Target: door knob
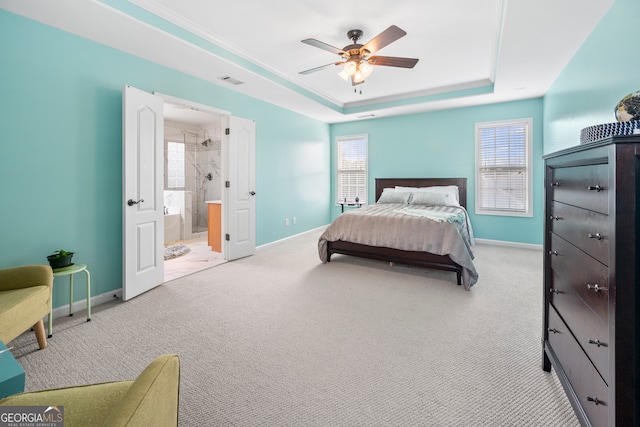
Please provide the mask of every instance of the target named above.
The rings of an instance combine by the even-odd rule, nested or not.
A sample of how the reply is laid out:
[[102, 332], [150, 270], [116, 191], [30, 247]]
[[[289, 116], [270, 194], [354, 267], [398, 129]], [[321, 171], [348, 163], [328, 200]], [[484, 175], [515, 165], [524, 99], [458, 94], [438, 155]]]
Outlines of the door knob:
[[257, 193], [254, 191], [250, 191], [250, 193], [249, 194], [253, 196]]
[[132, 206], [136, 204], [138, 204], [144, 202], [143, 198], [137, 201], [133, 201], [132, 199], [129, 199], [127, 202], [128, 206]]

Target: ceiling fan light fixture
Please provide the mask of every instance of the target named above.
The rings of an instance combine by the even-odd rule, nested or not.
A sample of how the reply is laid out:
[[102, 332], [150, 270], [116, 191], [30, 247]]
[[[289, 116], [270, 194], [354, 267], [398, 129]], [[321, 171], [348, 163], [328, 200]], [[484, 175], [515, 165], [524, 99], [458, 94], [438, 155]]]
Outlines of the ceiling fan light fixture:
[[356, 73], [358, 66], [356, 62], [352, 60], [350, 60], [345, 63], [344, 70], [348, 76], [352, 76]]
[[359, 68], [354, 74], [352, 77], [353, 80], [353, 84], [359, 84], [363, 82], [365, 78], [364, 74]]
[[373, 66], [368, 63], [369, 62], [364, 61], [360, 63], [359, 67], [358, 67], [360, 71], [365, 79], [371, 74], [373, 70]]

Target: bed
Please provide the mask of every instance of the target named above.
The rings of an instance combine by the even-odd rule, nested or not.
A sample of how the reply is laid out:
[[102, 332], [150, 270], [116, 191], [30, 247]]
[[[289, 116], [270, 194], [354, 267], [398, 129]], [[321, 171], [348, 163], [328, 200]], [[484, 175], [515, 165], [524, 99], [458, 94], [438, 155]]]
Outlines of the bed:
[[[330, 262], [332, 254], [340, 254], [424, 267], [456, 272], [457, 285], [463, 285], [468, 290], [476, 283], [478, 276], [473, 263], [473, 233], [465, 210], [467, 195], [466, 178], [376, 178], [375, 183], [376, 204], [351, 209], [338, 217], [321, 235], [318, 242], [319, 257], [323, 263]], [[419, 191], [412, 188], [456, 186], [458, 192], [457, 196], [460, 207], [451, 206], [434, 208], [408, 204]], [[439, 209], [444, 212], [434, 212], [438, 215], [446, 215], [444, 211], [458, 214], [458, 219], [442, 216], [442, 220], [429, 214], [423, 214], [423, 208], [427, 210]], [[398, 202], [386, 196], [401, 197], [409, 197]], [[420, 197], [429, 196], [430, 193], [416, 197], [416, 205]], [[411, 196], [406, 196], [406, 192], [411, 192]]]

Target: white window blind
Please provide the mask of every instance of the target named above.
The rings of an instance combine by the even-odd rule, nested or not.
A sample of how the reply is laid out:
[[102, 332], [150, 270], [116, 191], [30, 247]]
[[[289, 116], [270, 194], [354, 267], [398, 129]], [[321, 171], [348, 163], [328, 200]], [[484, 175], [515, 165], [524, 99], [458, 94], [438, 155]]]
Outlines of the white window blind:
[[336, 181], [337, 183], [336, 196], [338, 203], [355, 203], [356, 196], [360, 203], [366, 203], [367, 195], [367, 151], [368, 139], [367, 135], [356, 135], [358, 136], [338, 137], [336, 141], [337, 165], [337, 174]]
[[476, 213], [481, 214], [527, 216], [531, 216], [531, 174], [531, 119], [524, 119], [511, 122], [502, 122], [480, 123], [476, 124]]

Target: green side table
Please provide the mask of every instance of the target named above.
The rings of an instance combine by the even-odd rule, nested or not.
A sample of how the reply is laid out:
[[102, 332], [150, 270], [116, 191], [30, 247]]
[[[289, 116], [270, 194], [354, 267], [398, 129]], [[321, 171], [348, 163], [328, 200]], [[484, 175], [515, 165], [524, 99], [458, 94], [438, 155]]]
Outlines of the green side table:
[[[83, 271], [86, 275], [86, 288], [87, 322], [91, 320], [90, 281], [90, 274], [85, 264], [74, 264], [69, 266], [53, 270], [53, 277], [69, 276], [70, 280], [70, 293], [69, 316], [73, 316], [73, 275]], [[53, 309], [52, 305], [48, 317], [48, 337], [52, 338]]]
[[25, 380], [25, 373], [22, 367], [15, 359], [10, 351], [6, 347], [2, 341], [0, 341], [0, 400], [11, 395], [24, 392]]

